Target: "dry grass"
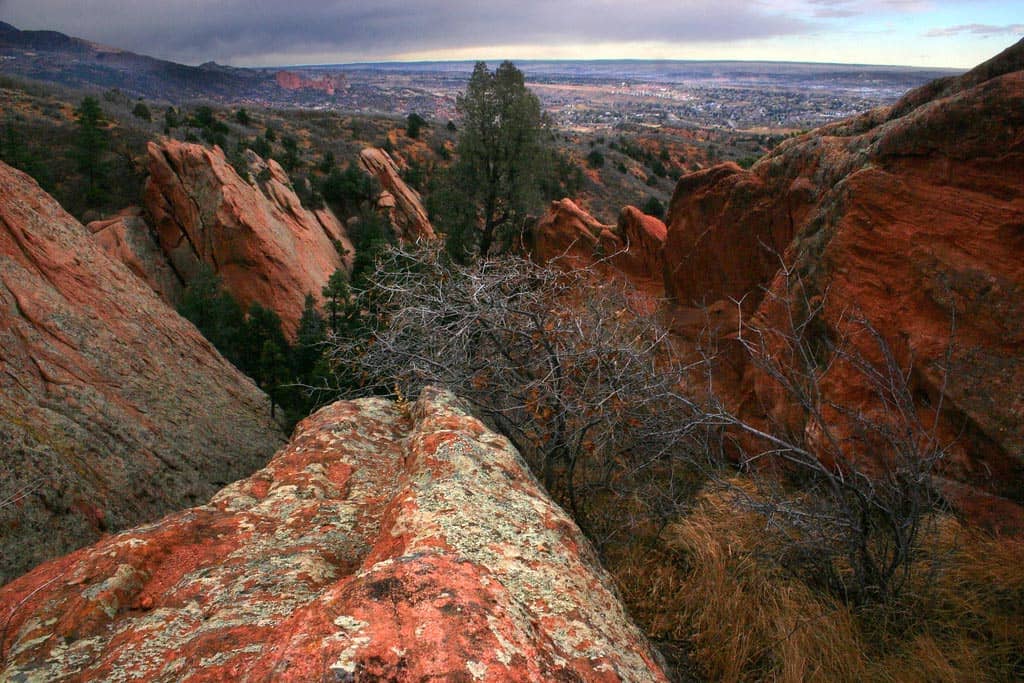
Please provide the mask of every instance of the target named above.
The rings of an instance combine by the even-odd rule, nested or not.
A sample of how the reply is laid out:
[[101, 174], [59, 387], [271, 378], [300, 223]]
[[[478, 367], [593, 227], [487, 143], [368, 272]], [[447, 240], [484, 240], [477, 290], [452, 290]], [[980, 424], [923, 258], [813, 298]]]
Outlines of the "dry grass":
[[[780, 541], [757, 514], [737, 509], [727, 488], [710, 488], [699, 495], [691, 513], [664, 530], [658, 548], [640, 545], [616, 555], [610, 564], [625, 599], [650, 636], [659, 640], [689, 641], [692, 662], [708, 679], [726, 681], [1007, 681], [1024, 679], [1024, 540], [990, 538], [947, 517], [935, 519], [916, 573], [897, 604], [856, 610], [792, 577], [770, 559], [778, 555]], [[754, 496], [750, 483], [732, 482]]]

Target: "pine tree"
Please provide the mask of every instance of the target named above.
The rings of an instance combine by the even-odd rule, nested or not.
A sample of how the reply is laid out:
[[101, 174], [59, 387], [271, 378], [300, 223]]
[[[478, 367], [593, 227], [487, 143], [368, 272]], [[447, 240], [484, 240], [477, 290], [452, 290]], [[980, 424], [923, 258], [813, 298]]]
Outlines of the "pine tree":
[[[449, 238], [470, 244], [448, 247], [451, 253], [468, 253], [475, 250], [483, 257], [489, 253], [500, 231], [515, 224], [539, 203], [544, 164], [550, 157], [544, 145], [545, 120], [541, 113], [539, 98], [526, 88], [523, 73], [507, 60], [491, 73], [484, 62], [477, 62], [465, 92], [457, 98], [457, 108], [463, 119], [457, 147], [458, 158], [447, 177], [451, 199], [438, 208]], [[472, 217], [464, 211], [465, 204], [474, 208]]]
[[74, 157], [79, 171], [85, 175], [87, 182], [86, 202], [91, 205], [98, 203], [102, 198], [105, 175], [105, 166], [103, 162], [103, 155], [108, 146], [107, 133], [103, 127], [104, 119], [98, 100], [93, 97], [85, 97], [75, 112], [78, 130], [74, 152]]

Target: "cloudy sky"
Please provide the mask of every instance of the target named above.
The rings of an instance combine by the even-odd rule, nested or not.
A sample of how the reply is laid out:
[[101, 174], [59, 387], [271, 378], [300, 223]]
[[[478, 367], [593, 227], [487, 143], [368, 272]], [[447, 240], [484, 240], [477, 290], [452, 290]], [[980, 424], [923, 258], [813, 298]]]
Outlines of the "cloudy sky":
[[51, 29], [142, 53], [192, 64], [210, 60], [239, 66], [331, 63], [358, 61], [444, 59], [600, 59], [604, 58], [749, 59], [968, 67], [983, 61], [1024, 36], [1024, 2], [1015, 0], [583, 0], [0, 0], [0, 19], [23, 29]]

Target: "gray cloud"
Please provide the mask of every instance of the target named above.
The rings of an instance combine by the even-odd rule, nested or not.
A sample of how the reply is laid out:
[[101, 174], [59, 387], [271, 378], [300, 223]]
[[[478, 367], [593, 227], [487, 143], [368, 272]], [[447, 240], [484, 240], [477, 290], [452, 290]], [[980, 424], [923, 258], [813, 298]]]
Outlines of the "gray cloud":
[[1024, 34], [1024, 24], [995, 25], [981, 24], [966, 24], [943, 28], [938, 28], [930, 30], [924, 34], [927, 37], [947, 37], [964, 34], [987, 36], [1002, 35], [1017, 35]]
[[[265, 55], [337, 54], [340, 59], [379, 59], [402, 53], [447, 48], [498, 45], [524, 45], [638, 41], [689, 43], [738, 40], [804, 34], [816, 28], [812, 21], [771, 9], [770, 4], [753, 0], [653, 0], [642, 4], [619, 0], [489, 0], [288, 0], [61, 0], [0, 0], [0, 18], [21, 28], [47, 28], [139, 52], [190, 63], [211, 60], [239, 64], [260, 63]], [[845, 11], [841, 6], [823, 10]]]

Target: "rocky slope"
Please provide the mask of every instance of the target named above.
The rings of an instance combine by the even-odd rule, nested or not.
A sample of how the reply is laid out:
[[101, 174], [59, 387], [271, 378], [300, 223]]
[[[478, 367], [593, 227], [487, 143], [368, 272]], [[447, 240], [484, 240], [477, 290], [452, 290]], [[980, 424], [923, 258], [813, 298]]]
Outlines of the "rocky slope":
[[378, 199], [378, 208], [386, 213], [397, 237], [406, 241], [413, 242], [421, 239], [430, 240], [436, 237], [419, 194], [405, 183], [395, 162], [385, 150], [377, 148], [366, 148], [361, 151], [359, 160], [363, 170], [380, 183], [382, 191]]
[[294, 335], [301, 314], [306, 293], [319, 297], [324, 284], [338, 267], [350, 268], [355, 253], [346, 232], [332, 212], [326, 209], [312, 210], [303, 207], [282, 167], [273, 160], [265, 161], [249, 151], [250, 178], [242, 179], [220, 150], [166, 139], [149, 144], [149, 177], [145, 192], [145, 204], [162, 249], [180, 280], [187, 284], [202, 262], [212, 267], [226, 287], [245, 308], [255, 301], [279, 314], [286, 334]]
[[626, 616], [587, 540], [568, 516], [547, 497], [510, 443], [470, 416], [450, 394], [428, 389], [411, 407], [374, 399], [335, 403], [302, 422], [291, 442], [261, 471], [220, 491], [209, 503], [119, 535], [44, 566], [0, 590], [0, 678], [7, 680], [235, 680], [666, 681], [645, 638]]
[[0, 163], [0, 548], [0, 584], [37, 563], [95, 540], [102, 532], [150, 520], [173, 509], [204, 500], [220, 486], [264, 464], [283, 439], [268, 417], [267, 397], [220, 356], [192, 325], [182, 319], [126, 267], [106, 256], [87, 231], [24, 174]]
[[[723, 310], [739, 300], [746, 320], [764, 329], [790, 333], [810, 308], [822, 306], [816, 323], [808, 329], [811, 346], [837, 360], [822, 379], [823, 401], [866, 415], [880, 412], [867, 377], [837, 356], [834, 348], [845, 341], [855, 355], [880, 363], [880, 351], [863, 331], [865, 323], [879, 332], [909, 375], [917, 412], [926, 420], [944, 391], [938, 432], [951, 446], [943, 468], [946, 477], [1024, 504], [1024, 248], [1024, 41], [962, 77], [941, 81], [912, 92], [895, 105], [787, 141], [748, 171], [726, 164], [682, 178], [671, 203], [666, 251], [666, 290], [680, 305], [708, 304]], [[752, 415], [767, 418], [812, 440], [816, 427], [775, 384], [747, 366], [731, 400]], [[1024, 530], [1019, 508], [993, 515], [994, 525]], [[834, 428], [846, 443], [855, 441], [854, 426], [837, 413]], [[782, 334], [769, 335], [769, 352], [780, 358], [787, 352]], [[963, 487], [948, 487], [970, 509]]]

